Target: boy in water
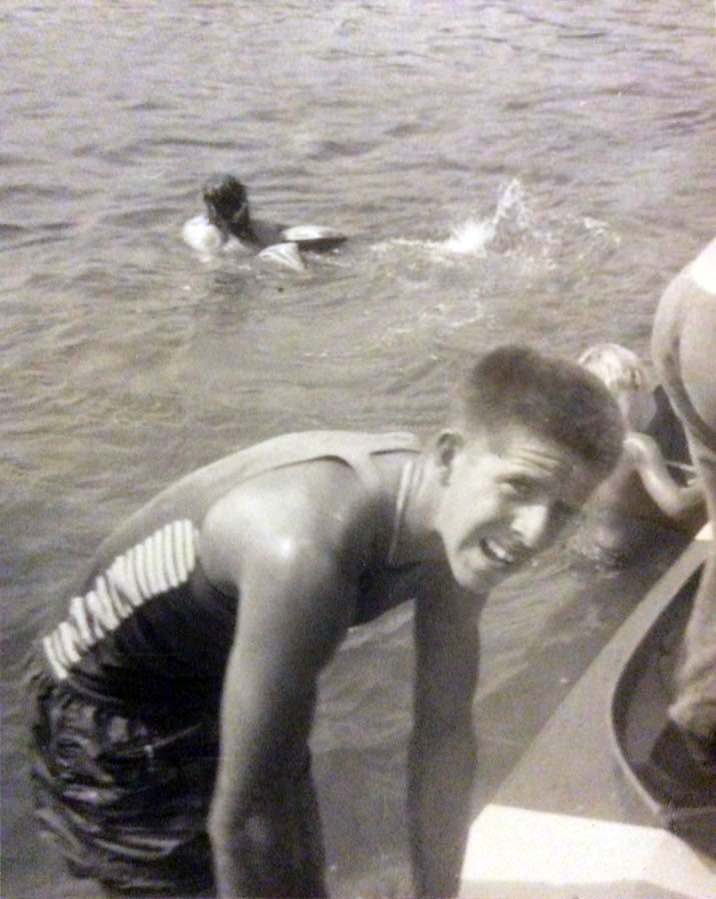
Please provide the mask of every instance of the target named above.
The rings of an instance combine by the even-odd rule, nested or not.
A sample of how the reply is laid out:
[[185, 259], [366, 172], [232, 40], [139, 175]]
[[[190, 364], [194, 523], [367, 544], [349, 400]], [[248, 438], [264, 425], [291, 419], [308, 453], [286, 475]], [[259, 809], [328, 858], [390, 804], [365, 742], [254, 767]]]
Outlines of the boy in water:
[[599, 380], [578, 366], [522, 347], [504, 347], [486, 355], [470, 368], [451, 419], [425, 448], [411, 435], [320, 432], [287, 435], [235, 453], [187, 476], [143, 507], [101, 545], [63, 620], [42, 639], [35, 722], [33, 773], [39, 817], [75, 872], [114, 888], [179, 895], [216, 890], [221, 898], [326, 896], [322, 840], [308, 748], [320, 674], [351, 627], [368, 622], [398, 604], [414, 599], [416, 655], [414, 722], [409, 752], [408, 817], [416, 896], [448, 897], [456, 893], [467, 828], [475, 754], [471, 714], [479, 661], [478, 616], [488, 591], [552, 542], [564, 524], [615, 465], [624, 433], [616, 404]]
[[704, 499], [700, 481], [694, 480], [685, 486], [670, 474], [669, 467], [675, 460], [665, 460], [660, 445], [665, 417], [657, 422], [657, 401], [648, 384], [643, 364], [635, 353], [617, 344], [603, 343], [587, 349], [578, 362], [602, 380], [616, 400], [622, 414], [626, 432], [622, 456], [613, 474], [598, 488], [588, 506], [587, 518], [589, 525], [582, 537], [590, 542], [588, 552], [604, 563], [619, 565], [633, 560], [663, 539], [671, 539], [675, 532], [692, 532], [703, 517]]
[[[662, 296], [656, 313], [652, 336], [652, 356], [659, 375], [687, 431], [692, 457], [703, 482], [712, 533], [716, 529], [716, 374], [714, 360], [716, 341], [716, 238], [700, 254], [673, 279]], [[671, 717], [690, 739], [695, 753], [703, 756], [712, 769], [716, 771], [716, 543], [712, 534], [710, 554], [694, 602], [694, 606], [685, 635], [685, 657], [677, 678], [677, 694], [670, 710]]]

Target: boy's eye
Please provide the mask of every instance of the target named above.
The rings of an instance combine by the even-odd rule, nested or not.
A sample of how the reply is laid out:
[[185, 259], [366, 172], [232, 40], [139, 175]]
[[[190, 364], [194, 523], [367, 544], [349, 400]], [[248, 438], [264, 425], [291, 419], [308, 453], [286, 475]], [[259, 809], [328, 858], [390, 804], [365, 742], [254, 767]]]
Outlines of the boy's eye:
[[535, 487], [532, 482], [521, 479], [513, 479], [504, 482], [503, 487], [506, 493], [510, 496], [518, 498], [528, 498], [533, 495], [535, 491]]

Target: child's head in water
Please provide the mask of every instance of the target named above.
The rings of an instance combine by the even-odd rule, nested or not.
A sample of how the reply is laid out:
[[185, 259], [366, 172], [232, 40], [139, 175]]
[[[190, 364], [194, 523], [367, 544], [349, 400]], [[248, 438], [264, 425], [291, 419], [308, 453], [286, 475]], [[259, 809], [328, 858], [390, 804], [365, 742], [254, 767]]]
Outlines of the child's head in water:
[[647, 427], [655, 413], [655, 405], [644, 364], [638, 355], [625, 347], [612, 343], [601, 343], [592, 346], [582, 353], [578, 360], [579, 364], [601, 379], [615, 398], [624, 417], [627, 427], [639, 431]]

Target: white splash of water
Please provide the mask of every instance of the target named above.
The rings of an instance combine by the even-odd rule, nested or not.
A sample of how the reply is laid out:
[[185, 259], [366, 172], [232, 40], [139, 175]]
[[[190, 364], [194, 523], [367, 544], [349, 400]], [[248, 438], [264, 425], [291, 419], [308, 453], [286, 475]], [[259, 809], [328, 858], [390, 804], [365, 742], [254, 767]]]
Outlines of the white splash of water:
[[469, 219], [454, 228], [449, 238], [437, 245], [443, 252], [454, 255], [469, 255], [478, 256], [485, 255], [488, 248], [495, 243], [514, 243], [520, 236], [531, 233], [534, 229], [534, 221], [529, 209], [524, 189], [519, 179], [513, 179], [500, 194], [495, 210], [491, 217], [483, 219]]
[[489, 220], [482, 221], [470, 219], [452, 229], [450, 237], [443, 242], [435, 245], [436, 247], [447, 253], [455, 255], [484, 255], [487, 247], [494, 237], [495, 229], [493, 222]]
[[421, 255], [426, 255], [434, 262], [448, 264], [457, 257], [483, 258], [489, 249], [503, 253], [515, 248], [527, 237], [538, 235], [534, 218], [529, 208], [526, 193], [520, 180], [515, 178], [502, 189], [492, 216], [482, 218], [472, 216], [452, 228], [448, 238], [438, 241], [399, 237], [373, 245], [370, 250], [383, 255], [392, 252], [396, 247], [416, 251]]

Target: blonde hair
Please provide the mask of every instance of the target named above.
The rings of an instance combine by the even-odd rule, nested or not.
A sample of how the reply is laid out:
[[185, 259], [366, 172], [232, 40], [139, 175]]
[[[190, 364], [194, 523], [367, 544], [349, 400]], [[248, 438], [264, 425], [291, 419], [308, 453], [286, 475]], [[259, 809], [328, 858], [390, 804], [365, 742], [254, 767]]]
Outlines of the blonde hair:
[[577, 362], [598, 377], [607, 387], [612, 392], [625, 389], [639, 391], [648, 389], [646, 371], [642, 362], [638, 355], [630, 350], [620, 345], [612, 343], [602, 343], [593, 346], [584, 351]]

